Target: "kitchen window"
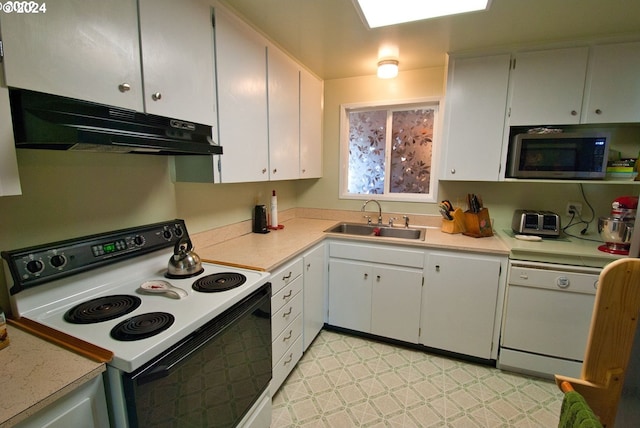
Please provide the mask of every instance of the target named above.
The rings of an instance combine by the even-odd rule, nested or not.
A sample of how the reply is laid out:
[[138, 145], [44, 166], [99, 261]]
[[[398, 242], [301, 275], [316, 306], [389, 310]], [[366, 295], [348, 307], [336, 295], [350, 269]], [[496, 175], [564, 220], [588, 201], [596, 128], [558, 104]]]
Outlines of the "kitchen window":
[[341, 106], [341, 140], [340, 197], [347, 199], [369, 199], [373, 195], [377, 200], [434, 202], [436, 198], [435, 152], [438, 127], [439, 100], [422, 100], [418, 102], [377, 105], [352, 104]]

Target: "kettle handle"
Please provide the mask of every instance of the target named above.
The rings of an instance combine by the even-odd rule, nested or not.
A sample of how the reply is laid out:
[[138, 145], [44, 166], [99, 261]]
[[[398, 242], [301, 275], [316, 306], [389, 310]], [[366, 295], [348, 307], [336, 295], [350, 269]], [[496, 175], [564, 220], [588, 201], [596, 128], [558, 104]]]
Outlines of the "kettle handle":
[[177, 241], [174, 247], [174, 256], [180, 254], [182, 251], [182, 253], [186, 253], [192, 250], [193, 246], [191, 241], [188, 237], [184, 237]]

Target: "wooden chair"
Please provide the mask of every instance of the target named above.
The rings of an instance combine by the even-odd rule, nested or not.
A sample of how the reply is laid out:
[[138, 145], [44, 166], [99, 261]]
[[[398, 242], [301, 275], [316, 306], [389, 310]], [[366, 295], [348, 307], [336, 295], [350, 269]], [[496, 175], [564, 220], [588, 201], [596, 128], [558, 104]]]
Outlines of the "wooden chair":
[[577, 392], [583, 396], [604, 427], [610, 428], [614, 426], [617, 409], [630, 356], [636, 328], [640, 314], [640, 259], [626, 258], [612, 262], [604, 268], [600, 275], [588, 340], [580, 380], [560, 375], [555, 375], [556, 384], [561, 388], [562, 382], [569, 382]]

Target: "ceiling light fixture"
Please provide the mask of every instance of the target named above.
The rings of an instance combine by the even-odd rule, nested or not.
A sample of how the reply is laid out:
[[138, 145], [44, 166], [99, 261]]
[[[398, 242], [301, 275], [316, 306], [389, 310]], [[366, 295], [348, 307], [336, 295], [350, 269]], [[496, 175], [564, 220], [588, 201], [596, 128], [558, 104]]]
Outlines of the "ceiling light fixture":
[[382, 79], [386, 79], [395, 78], [398, 74], [398, 69], [399, 61], [392, 59], [385, 59], [387, 60], [382, 60], [378, 62], [377, 76]]
[[490, 5], [491, 0], [399, 0], [390, 1], [370, 0], [353, 0], [365, 22], [370, 28], [374, 28], [444, 16], [468, 12], [488, 9]]

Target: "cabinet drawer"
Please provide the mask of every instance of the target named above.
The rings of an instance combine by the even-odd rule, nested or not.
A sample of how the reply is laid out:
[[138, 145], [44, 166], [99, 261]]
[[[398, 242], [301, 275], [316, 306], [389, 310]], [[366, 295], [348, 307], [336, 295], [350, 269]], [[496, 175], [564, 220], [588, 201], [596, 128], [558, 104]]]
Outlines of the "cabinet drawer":
[[329, 253], [330, 257], [347, 259], [392, 265], [422, 268], [424, 264], [424, 251], [414, 250], [396, 247], [367, 245], [337, 242], [331, 242]]
[[302, 338], [298, 336], [298, 338], [291, 347], [273, 367], [273, 374], [270, 387], [272, 396], [275, 394], [289, 374], [293, 369], [302, 356]]
[[298, 278], [281, 289], [277, 293], [273, 293], [271, 301], [272, 305], [272, 313], [278, 312], [282, 307], [293, 299], [297, 293], [301, 292], [303, 285], [303, 279], [300, 275]]
[[284, 305], [276, 312], [272, 316], [272, 338], [275, 339], [296, 317], [302, 313], [303, 301], [303, 293], [298, 292], [288, 303]]
[[303, 261], [300, 257], [273, 272], [271, 277], [272, 287], [272, 293], [274, 295], [284, 287], [289, 284], [302, 274], [303, 270]]
[[303, 319], [301, 315], [298, 315], [274, 340], [272, 346], [272, 361], [274, 365], [278, 362], [295, 341], [301, 336], [303, 323]]

